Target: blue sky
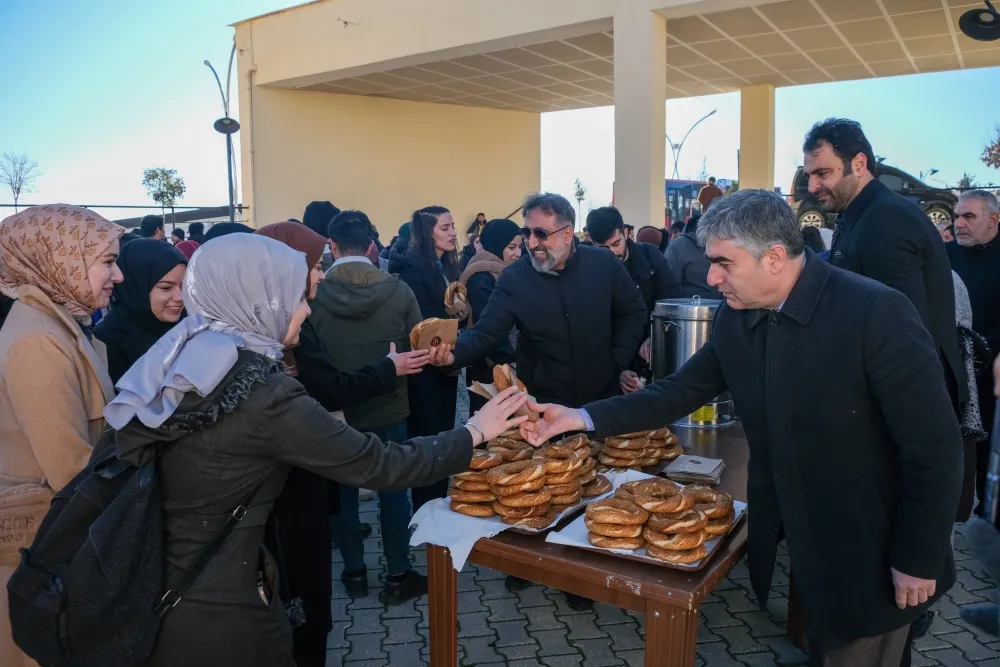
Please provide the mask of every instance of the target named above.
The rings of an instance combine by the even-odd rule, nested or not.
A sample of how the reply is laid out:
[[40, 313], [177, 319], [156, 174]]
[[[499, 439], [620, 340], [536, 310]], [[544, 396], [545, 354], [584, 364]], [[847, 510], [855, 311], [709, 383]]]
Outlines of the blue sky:
[[[279, 0], [161, 0], [138, 2], [103, 0], [0, 0], [0, 91], [0, 149], [27, 154], [39, 163], [42, 174], [25, 202], [64, 201], [83, 204], [151, 204], [141, 184], [142, 169], [158, 165], [176, 169], [189, 186], [184, 205], [218, 205], [226, 202], [225, 140], [210, 127], [223, 112], [216, 84], [202, 60], [210, 59], [223, 76], [232, 42], [231, 22], [296, 3]], [[1000, 119], [1000, 68], [779, 89], [777, 95], [775, 184], [787, 190], [800, 157], [801, 136], [815, 120], [837, 114], [861, 121], [878, 155], [912, 173], [937, 167], [939, 183], [953, 183], [967, 170], [983, 182], [1000, 183], [1000, 174], [979, 162], [979, 155]], [[571, 196], [574, 180], [579, 177], [590, 190], [588, 198], [595, 207], [610, 201], [614, 171], [613, 108], [545, 114], [542, 121], [542, 186]], [[667, 102], [667, 131], [676, 141], [696, 119], [715, 108], [719, 112], [700, 126], [685, 143], [680, 166], [681, 177], [696, 177], [705, 158], [709, 172], [719, 177], [736, 177], [739, 140], [739, 94], [730, 94]], [[112, 218], [133, 214], [127, 211], [101, 211]], [[0, 192], [0, 203], [10, 203], [10, 192]], [[668, 150], [667, 173], [674, 168]]]

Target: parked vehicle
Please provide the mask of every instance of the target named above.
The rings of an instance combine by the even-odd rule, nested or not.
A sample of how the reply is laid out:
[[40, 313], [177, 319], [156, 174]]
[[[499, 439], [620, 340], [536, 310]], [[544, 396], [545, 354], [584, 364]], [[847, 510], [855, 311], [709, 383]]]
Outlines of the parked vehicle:
[[[919, 205], [933, 223], [950, 223], [953, 219], [953, 211], [958, 199], [950, 190], [932, 187], [900, 169], [880, 163], [876, 165], [875, 177], [892, 190]], [[808, 192], [808, 177], [801, 166], [795, 171], [789, 202], [797, 214], [800, 222], [803, 226], [834, 227], [835, 215], [824, 213], [820, 202]]]

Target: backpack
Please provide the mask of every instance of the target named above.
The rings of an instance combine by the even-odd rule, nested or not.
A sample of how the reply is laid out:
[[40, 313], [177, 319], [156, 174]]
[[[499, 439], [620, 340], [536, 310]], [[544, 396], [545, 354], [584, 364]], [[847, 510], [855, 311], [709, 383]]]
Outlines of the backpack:
[[21, 561], [7, 583], [13, 641], [43, 667], [131, 667], [143, 664], [154, 649], [160, 619], [177, 604], [236, 522], [245, 517], [247, 506], [263, 482], [257, 483], [225, 520], [171, 590], [164, 592], [163, 519], [156, 457], [139, 467], [110, 455], [86, 467], [54, 497], [29, 549], [20, 549]]

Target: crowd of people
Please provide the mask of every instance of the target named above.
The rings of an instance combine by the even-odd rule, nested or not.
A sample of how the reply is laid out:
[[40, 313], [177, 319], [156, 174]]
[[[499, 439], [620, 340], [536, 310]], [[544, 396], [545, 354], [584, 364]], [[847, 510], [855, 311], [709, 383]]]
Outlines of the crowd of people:
[[[909, 665], [909, 644], [926, 629], [928, 608], [955, 580], [951, 541], [953, 524], [984, 513], [995, 380], [992, 361], [1000, 349], [1000, 206], [989, 191], [963, 192], [955, 212], [954, 241], [947, 244], [921, 210], [873, 179], [874, 153], [857, 122], [831, 118], [811, 128], [802, 149], [810, 190], [839, 221], [830, 239], [800, 226], [788, 203], [774, 192], [703, 190], [702, 213], [664, 229], [631, 226], [614, 206], [592, 210], [578, 239], [574, 207], [562, 195], [530, 194], [521, 208], [523, 224], [477, 215], [460, 250], [455, 218], [443, 205], [418, 208], [386, 246], [366, 213], [312, 201], [301, 217], [253, 229], [240, 223], [192, 224], [167, 236], [162, 218], [148, 215], [134, 234], [82, 207], [57, 205], [29, 208], [0, 222], [0, 288], [5, 299], [0, 344], [0, 520], [15, 511], [40, 526], [54, 494], [113, 461], [155, 468], [162, 503], [164, 591], [184, 583], [182, 595], [163, 616], [146, 664], [324, 665], [331, 618], [331, 544], [344, 556], [340, 584], [353, 599], [370, 595], [358, 501], [361, 488], [378, 493], [385, 563], [383, 602], [393, 606], [427, 593], [427, 579], [411, 567], [408, 523], [419, 506], [448, 494], [449, 476], [467, 469], [474, 446], [516, 427], [535, 444], [565, 432], [591, 431], [598, 437], [664, 426], [728, 389], [739, 407], [749, 443], [749, 568], [758, 600], [767, 600], [778, 541], [788, 542], [815, 665]], [[695, 297], [724, 300], [708, 342], [678, 373], [653, 381], [650, 314], [659, 299]], [[500, 363], [512, 363], [533, 397], [511, 388], [489, 401], [472, 394], [469, 421], [456, 425], [458, 382], [488, 382]], [[409, 331], [428, 317], [460, 320], [457, 344], [412, 351]], [[35, 665], [17, 645], [16, 609], [0, 591], [0, 665]], [[0, 544], [0, 580], [19, 595], [17, 570], [31, 565], [33, 528], [15, 544]], [[449, 308], [445, 290], [455, 281], [465, 286], [468, 302]], [[512, 416], [526, 402], [543, 417], [534, 424]], [[996, 632], [996, 608], [984, 607], [979, 622]], [[239, 523], [219, 542], [213, 536], [237, 514]], [[507, 588], [518, 591], [531, 583], [509, 576]], [[590, 600], [568, 595], [572, 608], [588, 608]]]

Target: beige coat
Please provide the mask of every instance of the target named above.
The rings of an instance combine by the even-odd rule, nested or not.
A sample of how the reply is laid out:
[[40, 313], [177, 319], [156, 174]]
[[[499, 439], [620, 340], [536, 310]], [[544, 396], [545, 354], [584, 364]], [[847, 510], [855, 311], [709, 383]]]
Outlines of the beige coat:
[[[97, 340], [89, 341], [80, 327], [63, 307], [56, 305], [38, 288], [21, 286], [17, 298], [0, 332], [0, 486], [40, 482], [57, 491], [85, 467], [104, 430], [103, 409], [114, 396], [113, 386], [108, 375], [104, 344]], [[4, 667], [26, 667], [36, 665], [17, 649], [11, 638], [7, 605], [6, 583], [13, 568], [0, 565], [0, 664]]]

